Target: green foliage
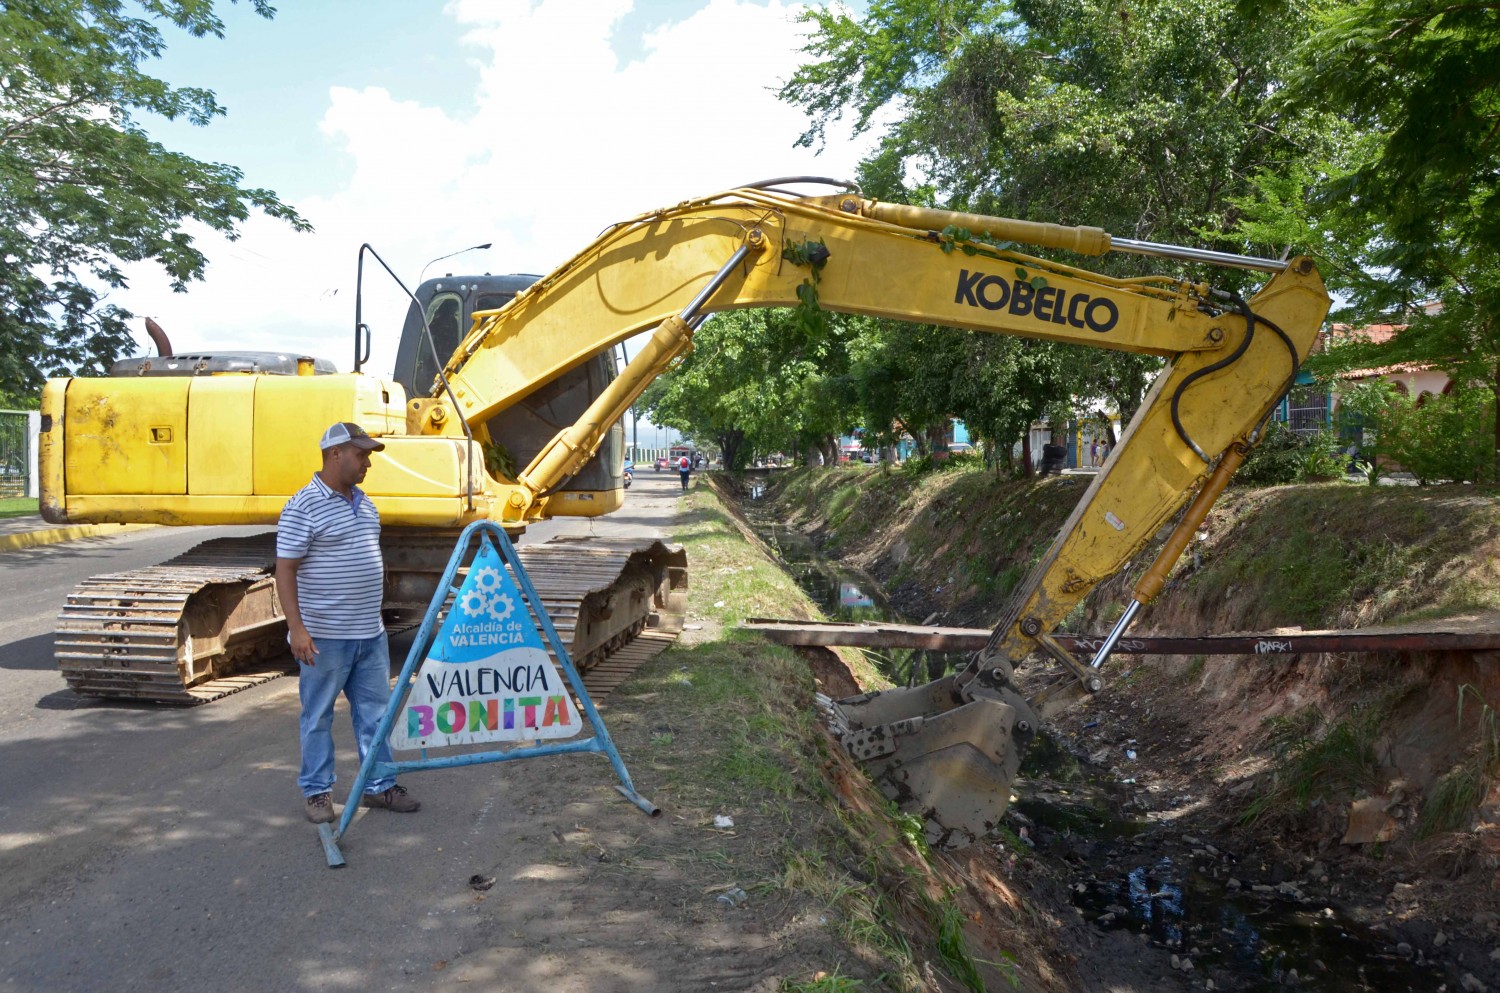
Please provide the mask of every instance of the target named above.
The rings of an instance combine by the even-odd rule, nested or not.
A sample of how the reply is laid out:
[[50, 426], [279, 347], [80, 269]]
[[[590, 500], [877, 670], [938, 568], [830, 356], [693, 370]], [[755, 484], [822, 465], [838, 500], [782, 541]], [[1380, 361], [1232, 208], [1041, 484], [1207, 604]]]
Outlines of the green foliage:
[[1342, 476], [1348, 464], [1348, 457], [1342, 452], [1337, 436], [1333, 432], [1319, 431], [1302, 439], [1298, 452], [1298, 481], [1316, 481], [1332, 477]]
[[833, 972], [822, 974], [816, 978], [803, 982], [784, 980], [780, 987], [781, 993], [857, 993], [865, 988], [863, 982], [857, 979], [843, 976], [836, 967]]
[[945, 190], [956, 207], [1042, 220], [1095, 224], [1136, 237], [1167, 241], [1206, 237], [1238, 250], [1245, 247], [1231, 232], [1237, 211], [1227, 197], [1249, 189], [1245, 177], [1258, 168], [1291, 159], [1319, 143], [1318, 121], [1308, 114], [1284, 114], [1268, 128], [1266, 101], [1291, 68], [1290, 51], [1309, 29], [1310, 7], [1279, 8], [1274, 18], [1250, 5], [1202, 0], [1152, 0], [1124, 12], [1107, 4], [912, 3], [887, 0], [870, 4], [863, 17], [816, 9], [803, 16], [816, 27], [805, 50], [809, 58], [782, 90], [782, 97], [805, 108], [812, 122], [803, 142], [818, 143], [827, 123], [852, 108], [859, 126], [868, 126], [882, 108], [896, 107], [900, 115], [860, 179], [883, 196], [882, 181], [902, 183], [916, 166], [929, 189]]
[[1420, 482], [1453, 481], [1491, 482], [1495, 477], [1494, 425], [1495, 393], [1489, 385], [1457, 386], [1448, 394], [1413, 398], [1394, 389], [1389, 383], [1377, 380], [1348, 387], [1341, 401], [1345, 413], [1358, 418], [1365, 438], [1360, 451], [1373, 465], [1365, 472], [1369, 477], [1381, 471], [1377, 466], [1381, 461], [1415, 475]]
[[755, 452], [812, 448], [814, 440], [841, 434], [853, 427], [852, 400], [840, 315], [828, 315], [824, 330], [810, 329], [792, 309], [731, 311], [713, 316], [695, 335], [695, 349], [673, 369], [651, 385], [638, 403], [656, 423], [673, 426], [693, 435], [714, 438], [730, 469], [743, 468]]
[[976, 962], [968, 948], [964, 936], [965, 919], [950, 896], [937, 907], [938, 928], [937, 943], [938, 958], [944, 968], [968, 990], [972, 993], [985, 993], [986, 987]]
[[1284, 421], [1272, 421], [1267, 424], [1263, 438], [1236, 473], [1233, 481], [1235, 485], [1254, 486], [1284, 485], [1309, 479], [1342, 474], [1348, 459], [1341, 454], [1336, 436], [1325, 431], [1306, 437], [1293, 432]]
[[487, 472], [495, 479], [514, 480], [518, 478], [519, 470], [513, 455], [505, 445], [492, 441], [485, 441], [481, 446]]
[[1458, 691], [1457, 719], [1461, 728], [1468, 696], [1478, 698], [1480, 710], [1476, 722], [1476, 740], [1465, 761], [1461, 762], [1438, 780], [1423, 806], [1418, 827], [1418, 837], [1425, 837], [1441, 832], [1458, 830], [1465, 827], [1474, 810], [1484, 801], [1500, 768], [1500, 718], [1472, 684], [1463, 684]]
[[1387, 411], [1382, 426], [1392, 458], [1424, 483], [1443, 480], [1456, 481], [1492, 482], [1495, 478], [1494, 418], [1495, 414], [1495, 393], [1489, 386], [1456, 389], [1449, 394], [1429, 396], [1421, 405], [1405, 396]]
[[973, 471], [985, 468], [985, 460], [983, 455], [977, 452], [950, 452], [947, 456], [938, 466], [942, 471]]
[[1288, 484], [1296, 481], [1299, 465], [1298, 451], [1300, 446], [1299, 437], [1282, 421], [1271, 421], [1267, 425], [1264, 435], [1234, 475], [1232, 484], [1257, 487]]
[[[956, 248], [964, 255], [972, 257], [976, 256], [1005, 261], [1010, 257], [1001, 253], [1015, 248], [1014, 243], [996, 240], [988, 234], [975, 235], [969, 229], [949, 224], [938, 235], [940, 248], [946, 254], [951, 254]], [[1041, 288], [1047, 285], [1045, 277], [1039, 275], [1030, 279], [1033, 288]], [[1028, 278], [1025, 270], [1017, 266], [1015, 270], [1017, 278], [1024, 279]]]
[[[166, 46], [158, 24], [169, 24], [194, 37], [223, 34], [211, 0], [142, 0], [138, 7], [114, 0], [80, 0], [67, 4], [37, 0], [11, 0], [0, 11], [0, 175], [0, 392], [24, 396], [34, 394], [47, 374], [104, 373], [115, 358], [134, 349], [127, 323], [134, 315], [107, 301], [109, 292], [126, 286], [123, 263], [153, 260], [163, 268], [178, 291], [204, 276], [207, 261], [185, 228], [196, 223], [232, 238], [254, 209], [308, 230], [308, 224], [269, 190], [241, 187], [242, 172], [229, 165], [200, 162], [153, 142], [134, 116], [144, 112], [204, 125], [223, 112], [210, 91], [193, 87], [176, 88], [141, 71], [141, 64], [159, 56]], [[250, 0], [263, 17], [274, 14], [267, 0]]]
[[1417, 836], [1422, 839], [1438, 833], [1460, 830], [1465, 826], [1469, 818], [1487, 795], [1489, 781], [1473, 763], [1464, 763], [1454, 767], [1438, 779], [1425, 801], [1418, 821]]
[[1379, 785], [1379, 764], [1373, 744], [1379, 733], [1379, 714], [1368, 709], [1333, 722], [1320, 732], [1320, 710], [1311, 707], [1286, 717], [1273, 718], [1268, 722], [1275, 765], [1271, 788], [1251, 802], [1241, 820], [1248, 825], [1287, 820], [1309, 808], [1312, 803], [1347, 797], [1361, 790], [1369, 790]]
[[1340, 396], [1340, 416], [1344, 429], [1351, 433], [1357, 430], [1361, 437], [1359, 448], [1360, 459], [1354, 467], [1370, 485], [1377, 485], [1386, 473], [1389, 440], [1382, 426], [1383, 417], [1388, 408], [1400, 401], [1401, 396], [1387, 380], [1377, 378], [1365, 381], [1342, 384]]
[[932, 861], [932, 851], [926, 839], [923, 817], [914, 813], [903, 813], [892, 803], [887, 805], [887, 813], [891, 818], [899, 836], [919, 855], [926, 861]]
[[[1122, 235], [1163, 242], [1201, 244], [1239, 253], [1252, 248], [1237, 228], [1251, 175], [1309, 157], [1333, 142], [1320, 111], [1270, 113], [1268, 100], [1291, 69], [1289, 54], [1327, 0], [1278, 9], [1275, 16], [1230, 0], [1149, 0], [1125, 10], [1106, 4], [1018, 4], [876, 0], [856, 16], [845, 8], [811, 9], [807, 61], [780, 91], [783, 98], [806, 109], [811, 122], [802, 142], [816, 146], [830, 121], [852, 112], [858, 129], [870, 128], [883, 110], [896, 116], [858, 176], [866, 193], [885, 200], [940, 204], [954, 209], [1033, 220], [1096, 225]], [[896, 419], [917, 430], [926, 411], [955, 416], [1004, 453], [1044, 411], [1070, 418], [1097, 404], [1130, 420], [1162, 362], [1159, 358], [1047, 342], [975, 335], [948, 343], [929, 331], [911, 331], [917, 348], [895, 343], [857, 356], [855, 368], [866, 426], [879, 432]], [[1013, 246], [983, 232], [952, 225], [934, 235], [945, 252], [1015, 265], [1017, 277], [1038, 284], [1046, 279], [1010, 253]], [[1110, 275], [1134, 278], [1157, 270], [1158, 263], [1116, 253], [1085, 264]], [[1215, 269], [1212, 280], [1228, 289], [1244, 288], [1249, 276]]]
[[[1496, 170], [1495, 131], [1500, 114], [1500, 11], [1492, 4], [1438, 5], [1422, 0], [1363, 0], [1324, 6], [1315, 30], [1297, 50], [1297, 70], [1289, 78], [1282, 106], [1322, 106], [1357, 129], [1361, 138], [1341, 166], [1315, 185], [1317, 204], [1341, 208], [1340, 219], [1371, 221], [1364, 231], [1345, 231], [1376, 265], [1390, 269], [1395, 278], [1377, 280], [1397, 292], [1449, 283], [1456, 274], [1460, 283], [1492, 266], [1500, 241], [1500, 174]], [[1493, 323], [1500, 283], [1492, 277], [1458, 290], [1487, 312], [1484, 323]]]
[[[1325, 114], [1331, 140], [1293, 169], [1257, 173], [1254, 193], [1240, 202], [1246, 236], [1321, 255], [1330, 284], [1346, 303], [1339, 317], [1352, 323], [1397, 323], [1401, 331], [1384, 342], [1354, 341], [1308, 363], [1324, 374], [1414, 362], [1446, 370], [1455, 381], [1497, 383], [1500, 367], [1500, 151], [1495, 140], [1500, 119], [1500, 9], [1492, 4], [1442, 5], [1420, 0], [1360, 0], [1318, 5], [1312, 31], [1294, 50], [1294, 70], [1272, 103], [1278, 112]], [[1255, 5], [1272, 10], [1269, 0]]]
[[789, 243], [783, 248], [782, 258], [797, 266], [809, 269], [809, 276], [797, 287], [798, 305], [794, 310], [795, 317], [805, 334], [812, 339], [826, 337], [828, 333], [828, 319], [820, 307], [818, 287], [821, 272], [826, 265], [829, 255], [826, 245], [821, 241], [804, 241], [800, 243]]
[[979, 336], [954, 329], [862, 317], [848, 322], [849, 369], [858, 417], [869, 440], [877, 444], [893, 444], [902, 430], [913, 437], [923, 452], [927, 450], [929, 428], [946, 425], [949, 416], [963, 417], [968, 413], [956, 399], [956, 385], [971, 373], [972, 344]]
[[0, 389], [0, 410], [35, 410], [40, 408], [40, 392], [20, 393], [13, 393]]
[[930, 456], [910, 456], [900, 466], [898, 471], [901, 476], [910, 481], [914, 481], [933, 471], [936, 465]]

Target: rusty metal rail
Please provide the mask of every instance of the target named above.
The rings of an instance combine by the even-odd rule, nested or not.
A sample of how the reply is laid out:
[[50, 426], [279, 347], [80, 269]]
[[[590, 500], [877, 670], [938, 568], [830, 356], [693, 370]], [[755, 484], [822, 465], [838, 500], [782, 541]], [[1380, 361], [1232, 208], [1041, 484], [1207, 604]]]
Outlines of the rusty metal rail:
[[[1239, 634], [1195, 637], [1138, 637], [1121, 639], [1115, 650], [1118, 654], [1156, 655], [1286, 655], [1339, 652], [1483, 651], [1500, 649], [1500, 630], [1378, 630], [1308, 631], [1293, 633]], [[740, 626], [773, 642], [786, 645], [876, 648], [906, 648], [969, 653], [983, 649], [992, 635], [989, 629], [923, 626], [885, 623], [871, 624], [795, 621], [751, 617]], [[1054, 633], [1053, 638], [1070, 652], [1091, 653], [1104, 641], [1103, 637]]]

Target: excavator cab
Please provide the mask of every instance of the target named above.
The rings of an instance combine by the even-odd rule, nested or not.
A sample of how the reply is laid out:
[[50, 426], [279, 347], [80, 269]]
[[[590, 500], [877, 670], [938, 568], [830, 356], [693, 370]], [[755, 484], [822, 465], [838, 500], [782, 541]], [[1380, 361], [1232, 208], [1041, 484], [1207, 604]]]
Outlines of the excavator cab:
[[[442, 390], [438, 372], [472, 326], [475, 313], [498, 310], [541, 277], [530, 274], [448, 275], [424, 281], [417, 287], [407, 313], [398, 349], [393, 379], [402, 385], [408, 397], [436, 396]], [[539, 386], [523, 399], [485, 422], [491, 438], [502, 439], [514, 464], [524, 468], [563, 426], [574, 423], [618, 373], [613, 350], [606, 350], [565, 374]], [[563, 491], [586, 492], [622, 489], [625, 440], [623, 426], [617, 422], [606, 435], [593, 458], [559, 487]], [[422, 319], [425, 314], [433, 345], [426, 342]]]

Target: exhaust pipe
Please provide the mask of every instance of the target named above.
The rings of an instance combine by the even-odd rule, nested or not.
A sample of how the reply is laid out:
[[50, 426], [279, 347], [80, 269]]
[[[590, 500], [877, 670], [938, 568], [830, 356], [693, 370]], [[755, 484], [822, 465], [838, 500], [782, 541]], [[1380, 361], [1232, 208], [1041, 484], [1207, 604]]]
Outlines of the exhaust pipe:
[[165, 357], [172, 354], [172, 347], [164, 329], [149, 316], [145, 318], [145, 330], [156, 346], [159, 356]]

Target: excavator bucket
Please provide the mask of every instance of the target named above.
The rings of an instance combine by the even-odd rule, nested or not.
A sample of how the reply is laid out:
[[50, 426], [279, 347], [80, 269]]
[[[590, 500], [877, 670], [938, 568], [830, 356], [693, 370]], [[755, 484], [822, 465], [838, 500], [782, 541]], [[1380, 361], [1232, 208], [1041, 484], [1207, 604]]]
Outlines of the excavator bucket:
[[1011, 789], [1036, 724], [1029, 707], [1014, 691], [1003, 690], [954, 707], [952, 676], [916, 689], [858, 696], [832, 703], [834, 723], [851, 755], [862, 763], [884, 794], [904, 809], [921, 816], [927, 841], [936, 847], [960, 848], [995, 832], [1011, 800]]

